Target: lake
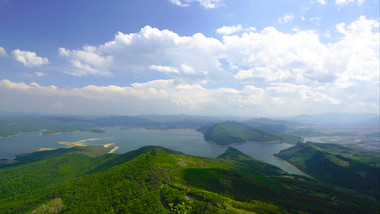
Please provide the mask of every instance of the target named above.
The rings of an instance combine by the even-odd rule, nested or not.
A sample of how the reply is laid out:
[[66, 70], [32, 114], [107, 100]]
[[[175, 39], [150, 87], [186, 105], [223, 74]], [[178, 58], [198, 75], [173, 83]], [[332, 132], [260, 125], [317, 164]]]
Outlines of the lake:
[[[39, 133], [25, 133], [9, 138], [0, 139], [0, 159], [13, 159], [16, 155], [24, 153], [29, 153], [37, 151], [41, 148], [63, 148], [67, 146], [57, 142], [71, 142], [94, 138], [100, 139], [86, 142], [84, 143], [88, 145], [101, 145], [111, 143], [120, 148], [115, 151], [117, 153], [123, 153], [134, 150], [147, 145], [153, 145], [165, 147], [174, 150], [182, 152], [186, 154], [203, 156], [215, 158], [223, 153], [229, 147], [219, 145], [205, 141], [202, 134], [192, 129], [147, 130], [142, 128], [120, 129], [120, 127], [107, 127], [104, 133], [80, 132], [67, 133], [51, 135], [42, 135]], [[231, 145], [234, 147], [256, 159], [270, 163], [277, 166], [291, 174], [300, 174], [297, 170], [287, 165], [279, 159], [272, 155], [294, 145], [285, 143], [273, 144], [266, 144], [254, 142], [247, 142], [247, 143]]]

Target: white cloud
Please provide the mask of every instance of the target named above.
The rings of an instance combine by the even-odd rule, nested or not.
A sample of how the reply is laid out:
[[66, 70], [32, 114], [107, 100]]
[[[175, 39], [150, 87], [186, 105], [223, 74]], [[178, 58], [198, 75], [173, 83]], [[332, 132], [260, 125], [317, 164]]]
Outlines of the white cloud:
[[[323, 43], [319, 40], [321, 35], [314, 31], [297, 29], [290, 33], [283, 33], [273, 27], [267, 27], [259, 32], [241, 30], [239, 35], [225, 35], [219, 40], [199, 34], [191, 36], [181, 36], [169, 30], [161, 30], [147, 26], [137, 33], [125, 34], [119, 32], [112, 41], [98, 46], [87, 46], [79, 50], [59, 49], [60, 55], [71, 63], [71, 69], [65, 72], [78, 76], [93, 75], [114, 75], [119, 77], [128, 72], [149, 79], [170, 79], [171, 80], [156, 80], [144, 83], [134, 84], [130, 87], [108, 86], [89, 86], [77, 89], [59, 89], [57, 93], [72, 94], [68, 97], [84, 97], [91, 100], [106, 100], [126, 108], [132, 112], [156, 113], [148, 108], [153, 105], [157, 111], [167, 106], [168, 112], [187, 113], [202, 113], [221, 114], [228, 112], [235, 115], [237, 110], [246, 114], [272, 114], [278, 112], [292, 113], [331, 111], [343, 109], [363, 111], [357, 108], [364, 103], [363, 109], [372, 112], [378, 111], [378, 96], [379, 72], [379, 21], [368, 19], [361, 15], [355, 22], [338, 24], [335, 30], [342, 36], [335, 42]], [[349, 97], [357, 95], [359, 105], [353, 105]], [[225, 85], [243, 85], [243, 89], [225, 88]], [[152, 78], [144, 76], [153, 73]], [[69, 106], [64, 101], [62, 106]], [[118, 112], [123, 113], [121, 107]]]
[[319, 41], [319, 35], [312, 31], [305, 31], [299, 30], [292, 34], [283, 33], [278, 31], [274, 28], [268, 27], [257, 33], [247, 33], [240, 36], [224, 36], [223, 41], [227, 54], [227, 61], [230, 63], [230, 67], [238, 71], [235, 75], [235, 79], [245, 81], [260, 80], [264, 80], [268, 82], [275, 81], [281, 81], [297, 83], [319, 84], [332, 83], [339, 87], [349, 87], [355, 85], [357, 81], [379, 81], [379, 35], [378, 30], [379, 22], [375, 20], [369, 20], [362, 16], [356, 21], [348, 25], [344, 23], [337, 25], [337, 29], [343, 36], [337, 43], [324, 44]]
[[336, 5], [341, 6], [346, 6], [348, 4], [356, 1], [359, 6], [363, 4], [365, 1], [366, 0], [335, 0]]
[[354, 99], [362, 105], [352, 105], [352, 96], [341, 96], [336, 88], [301, 85], [286, 83], [271, 83], [267, 88], [259, 88], [252, 85], [248, 85], [241, 89], [227, 88], [207, 89], [198, 84], [189, 84], [177, 83], [173, 80], [156, 80], [143, 83], [135, 83], [128, 87], [122, 87], [113, 85], [105, 86], [90, 85], [80, 88], [59, 88], [55, 86], [42, 86], [37, 83], [17, 83], [5, 79], [0, 81], [0, 100], [4, 105], [0, 105], [0, 111], [11, 107], [15, 111], [27, 111], [31, 109], [38, 109], [42, 112], [88, 114], [101, 114], [106, 110], [115, 114], [151, 114], [159, 112], [169, 114], [176, 113], [222, 115], [229, 114], [250, 116], [255, 115], [272, 115], [276, 114], [291, 115], [306, 112], [317, 112], [338, 109], [344, 107], [354, 108], [369, 111], [378, 111], [378, 106], [374, 105], [375, 102], [369, 102], [360, 96]]
[[256, 31], [256, 28], [252, 27], [243, 28], [242, 25], [235, 25], [231, 26], [224, 26], [216, 30], [217, 33], [223, 35], [228, 35], [235, 34], [239, 32], [251, 32]]
[[282, 100], [282, 102], [287, 102], [283, 104], [289, 104], [292, 102], [297, 102], [301, 101], [301, 103], [308, 103], [321, 104], [338, 105], [342, 102], [339, 99], [333, 98], [324, 90], [320, 88], [315, 88], [304, 85], [297, 85], [286, 83], [272, 83], [270, 87], [267, 88], [268, 95], [272, 98], [278, 98], [274, 100], [279, 100], [282, 98], [287, 98]]
[[167, 66], [153, 65], [151, 66], [150, 67], [151, 70], [155, 70], [160, 72], [169, 73], [174, 73], [178, 74], [179, 72], [180, 71], [176, 68], [171, 67]]
[[57, 87], [55, 86], [51, 86], [43, 87], [39, 85], [40, 84], [34, 82], [30, 83], [30, 85], [23, 83], [25, 82], [16, 83], [6, 79], [4, 79], [0, 81], [0, 86], [4, 88], [16, 90], [14, 91], [27, 91], [33, 89], [40, 89], [47, 90], [44, 92], [47, 92], [49, 90], [57, 90]]
[[86, 46], [81, 50], [73, 50], [73, 51], [63, 48], [58, 49], [60, 56], [66, 57], [70, 59], [71, 64], [75, 69], [66, 71], [65, 72], [74, 76], [85, 76], [89, 75], [102, 76], [110, 76], [111, 74], [108, 69], [109, 64], [112, 63], [113, 59], [111, 56], [102, 56], [98, 53], [96, 48], [91, 46]]
[[216, 31], [218, 34], [227, 35], [233, 34], [239, 32], [243, 30], [242, 25], [234, 25], [232, 26], [224, 26], [220, 28], [219, 27]]
[[2, 47], [0, 47], [0, 57], [7, 57], [8, 55], [4, 48]]
[[[348, 25], [342, 23], [337, 26], [337, 30], [344, 35], [343, 39], [333, 45], [334, 49], [330, 52], [335, 56], [335, 66], [339, 65], [337, 75], [340, 79], [336, 82], [344, 87], [356, 84], [356, 81], [375, 81], [379, 82], [379, 39], [380, 35], [378, 31], [379, 27], [379, 22], [374, 20], [368, 20], [362, 15], [358, 20]], [[374, 34], [373, 30], [378, 30]]]
[[201, 7], [208, 9], [213, 9], [221, 5], [222, 4], [222, 0], [170, 0], [170, 2], [178, 6], [184, 7], [188, 7], [192, 2], [197, 2], [199, 3]]
[[287, 23], [287, 22], [292, 20], [294, 19], [294, 15], [292, 14], [284, 14], [282, 18], [281, 16], [278, 20], [278, 23], [283, 24]]
[[292, 77], [291, 76], [290, 72], [276, 72], [273, 70], [269, 68], [263, 67], [259, 67], [249, 70], [240, 70], [235, 76], [235, 78], [239, 80], [254, 79], [260, 79], [264, 80], [268, 82], [277, 81], [283, 81], [288, 79]]
[[35, 75], [39, 77], [41, 77], [45, 75], [46, 75], [46, 73], [40, 72], [35, 72]]
[[314, 3], [318, 3], [322, 5], [326, 5], [327, 4], [326, 0], [313, 0], [310, 2]]
[[[175, 80], [157, 80], [144, 83], [135, 83], [130, 87], [122, 87], [113, 85], [105, 86], [101, 86], [89, 85], [82, 88], [66, 89], [68, 88], [58, 88], [54, 86], [43, 87], [36, 83], [25, 84], [27, 83], [16, 83], [5, 79], [0, 81], [0, 86], [1, 92], [0, 101], [2, 102], [11, 96], [18, 96], [10, 100], [6, 105], [0, 106], [0, 110], [8, 105], [19, 105], [24, 104], [24, 107], [20, 106], [12, 110], [27, 110], [28, 108], [41, 109], [47, 112], [55, 111], [57, 103], [67, 107], [60, 110], [69, 111], [75, 109], [75, 111], [86, 109], [88, 111], [80, 113], [101, 113], [104, 108], [113, 112], [126, 113], [138, 113], [141, 111], [153, 113], [156, 108], [161, 111], [167, 111], [167, 113], [176, 109], [182, 109], [189, 111], [202, 108], [202, 105], [211, 102], [213, 98], [209, 94], [205, 93], [205, 89], [199, 85], [195, 84], [175, 84]], [[72, 109], [66, 109], [75, 104], [76, 107]], [[32, 100], [39, 100], [37, 102]]]
[[[161, 66], [170, 67], [172, 72], [166, 72], [167, 75], [188, 80], [192, 79], [198, 81], [199, 79], [210, 78], [218, 79], [223, 71], [220, 67], [220, 63], [218, 59], [222, 56], [223, 44], [217, 39], [205, 37], [203, 34], [198, 33], [192, 36], [180, 36], [172, 31], [159, 29], [146, 26], [139, 33], [124, 34], [120, 32], [116, 35], [114, 40], [106, 43], [97, 47], [87, 46], [80, 50], [70, 50], [63, 48], [59, 48], [60, 55], [67, 58], [71, 62], [72, 68], [65, 72], [77, 76], [85, 76], [90, 75], [107, 76], [112, 75], [111, 71], [121, 73], [129, 73], [128, 72], [141, 73], [147, 70], [155, 70], [161, 72], [166, 69], [151, 66]], [[190, 72], [183, 65], [193, 68], [193, 72]], [[178, 77], [178, 73], [184, 74]], [[176, 73], [175, 69], [179, 70]]]
[[343, 87], [351, 86], [359, 79], [378, 80], [378, 75], [375, 71], [379, 70], [378, 60], [379, 54], [378, 28], [379, 22], [375, 20], [369, 20], [362, 16], [356, 21], [348, 25], [344, 23], [337, 25], [337, 31], [343, 35], [336, 43], [324, 44], [319, 40], [320, 35], [313, 31], [296, 29], [294, 33], [283, 33], [272, 27], [265, 28], [260, 32], [252, 32], [235, 35], [223, 36], [222, 41], [199, 34], [188, 37], [179, 35], [169, 30], [160, 30], [146, 26], [140, 32], [133, 34], [118, 33], [113, 40], [97, 47], [87, 46], [80, 50], [58, 49], [61, 55], [68, 58], [73, 67], [67, 72], [73, 75], [81, 76], [90, 75], [111, 75], [111, 70], [119, 75], [124, 72], [133, 72], [141, 75], [148, 70], [157, 71], [177, 80], [188, 82], [212, 81], [215, 77], [223, 81], [233, 76], [223, 69], [219, 59], [225, 59], [229, 64], [231, 69], [237, 71], [234, 79], [248, 81], [254, 79], [260, 79], [268, 82], [275, 81], [283, 81], [297, 83], [335, 83]]
[[[250, 77], [255, 77], [271, 81], [275, 80], [299, 82], [304, 82], [308, 80], [318, 80], [318, 75], [326, 72], [322, 66], [324, 60], [320, 58], [329, 51], [320, 41], [317, 34], [311, 31], [298, 31], [294, 34], [289, 34], [281, 33], [272, 27], [268, 27], [257, 33], [248, 33], [241, 36], [225, 36], [223, 40], [225, 47], [228, 51], [227, 55], [227, 59], [231, 67], [242, 68], [249, 68], [250, 71], [242, 71], [235, 76], [237, 79], [246, 79], [249, 72]], [[310, 74], [316, 70], [315, 76]], [[246, 70], [248, 69], [239, 69]]]
[[319, 17], [313, 17], [308, 20], [312, 21], [319, 21], [323, 20]]
[[27, 51], [23, 51], [18, 49], [12, 51], [12, 55], [15, 60], [22, 63], [26, 67], [30, 67], [28, 68], [40, 66], [49, 63], [48, 58], [44, 57], [40, 57], [34, 52]]

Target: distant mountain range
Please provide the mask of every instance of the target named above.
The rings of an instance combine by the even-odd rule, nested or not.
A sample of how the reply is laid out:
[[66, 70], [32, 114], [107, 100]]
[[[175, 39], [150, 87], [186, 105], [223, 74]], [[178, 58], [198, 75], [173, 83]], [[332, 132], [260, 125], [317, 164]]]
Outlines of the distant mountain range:
[[291, 118], [288, 119], [288, 120], [297, 122], [301, 123], [322, 124], [368, 124], [366, 123], [372, 124], [379, 123], [380, 115], [378, 114], [370, 114], [350, 113], [321, 113], [323, 114], [307, 115], [308, 114], [301, 115]]
[[[226, 121], [222, 118], [203, 116], [179, 115], [153, 115], [131, 116], [44, 116], [33, 114], [17, 114], [13, 115], [9, 114], [0, 114], [0, 137], [5, 137], [14, 135], [20, 132], [28, 132], [44, 130], [43, 134], [49, 134], [62, 132], [83, 131], [102, 132], [103, 127], [119, 126], [124, 128], [137, 127], [151, 129], [161, 129], [188, 128], [197, 129], [201, 127], [209, 127], [214, 126], [219, 123], [218, 128], [221, 128], [219, 124]], [[244, 136], [240, 134], [234, 139], [238, 142], [243, 142], [249, 140], [255, 140], [261, 142], [263, 138], [275, 141], [280, 140], [289, 140], [289, 136], [284, 138], [283, 134], [296, 133], [297, 129], [309, 126], [319, 129], [319, 128], [331, 131], [328, 127], [341, 127], [358, 130], [359, 129], [365, 132], [378, 132], [380, 125], [380, 119], [379, 115], [373, 114], [328, 113], [315, 115], [302, 115], [284, 120], [277, 120], [265, 118], [255, 118], [247, 120], [234, 120], [229, 122], [241, 123], [240, 128], [246, 129]], [[246, 127], [242, 126], [249, 126], [251, 130], [249, 135]], [[233, 136], [237, 133], [235, 129], [234, 134], [230, 135], [233, 132], [229, 132], [229, 137]], [[319, 130], [310, 130], [315, 133]], [[252, 137], [254, 131], [256, 138]], [[201, 133], [206, 133], [204, 128]], [[279, 137], [279, 133], [283, 136]], [[228, 127], [233, 129], [233, 126]]]
[[296, 126], [301, 124], [310, 123], [316, 124], [327, 123], [331, 124], [354, 123], [370, 122], [371, 121], [378, 122], [379, 120], [380, 114], [362, 113], [333, 113], [335, 112], [316, 114], [304, 114], [293, 117], [285, 117], [281, 119], [275, 118], [271, 119], [262, 117], [247, 119], [248, 117], [220, 116], [209, 116], [187, 115], [182, 114], [164, 115], [141, 115], [137, 116], [117, 115], [97, 115], [89, 116], [67, 115], [48, 115], [40, 113], [10, 112], [0, 112], [0, 119], [20, 119], [41, 117], [54, 118], [71, 118], [77, 120], [90, 120], [102, 118], [130, 118], [128, 119], [136, 118], [159, 122], [172, 122], [185, 121], [220, 122], [228, 120], [231, 121], [239, 121], [244, 122], [249, 125], [262, 124], [260, 125], [280, 124], [290, 126]]

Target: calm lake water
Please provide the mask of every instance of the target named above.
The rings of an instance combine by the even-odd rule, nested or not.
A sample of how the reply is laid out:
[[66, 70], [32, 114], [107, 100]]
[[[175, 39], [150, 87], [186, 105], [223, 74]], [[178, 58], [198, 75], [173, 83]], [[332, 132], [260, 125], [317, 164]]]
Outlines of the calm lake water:
[[[124, 153], [148, 145], [153, 145], [165, 147], [173, 150], [180, 151], [186, 154], [203, 156], [215, 158], [224, 152], [228, 147], [218, 145], [205, 141], [202, 134], [194, 130], [190, 129], [149, 130], [140, 128], [125, 129], [121, 131], [119, 127], [110, 127], [105, 129], [106, 133], [79, 132], [58, 134], [54, 135], [40, 135], [40, 133], [24, 133], [10, 138], [0, 139], [0, 159], [13, 159], [17, 154], [28, 153], [37, 151], [41, 148], [63, 148], [67, 146], [57, 142], [71, 142], [94, 138], [102, 138], [98, 140], [85, 142], [88, 145], [101, 145], [114, 142], [114, 146], [120, 147], [116, 151], [116, 153]], [[265, 144], [254, 142], [247, 142], [249, 143], [238, 144], [231, 146], [249, 155], [256, 159], [271, 163], [292, 174], [300, 174], [297, 170], [285, 164], [284, 162], [273, 156], [273, 154], [290, 147], [294, 145], [285, 143], [275, 144]]]

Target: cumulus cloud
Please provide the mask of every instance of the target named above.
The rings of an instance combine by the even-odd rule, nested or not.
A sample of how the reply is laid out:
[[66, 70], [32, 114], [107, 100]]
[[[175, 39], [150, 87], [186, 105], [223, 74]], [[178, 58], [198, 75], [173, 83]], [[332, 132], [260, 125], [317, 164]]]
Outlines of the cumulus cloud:
[[178, 6], [184, 7], [188, 7], [192, 2], [197, 2], [199, 3], [201, 7], [208, 9], [213, 9], [221, 5], [222, 4], [222, 0], [170, 0], [170, 2]]
[[[111, 75], [111, 72], [127, 73], [129, 72], [140, 73], [147, 70], [166, 71], [166, 74], [170, 76], [179, 73], [183, 74], [180, 78], [197, 80], [207, 78], [212, 78], [217, 79], [223, 71], [220, 66], [219, 58], [222, 56], [223, 44], [217, 39], [207, 37], [202, 34], [198, 33], [192, 36], [180, 36], [172, 31], [159, 29], [146, 26], [139, 33], [124, 34], [120, 32], [116, 34], [115, 39], [97, 47], [91, 46], [87, 46], [79, 50], [72, 50], [61, 48], [59, 50], [60, 55], [68, 59], [73, 67], [65, 73], [77, 76], [86, 76], [90, 75], [107, 76]], [[190, 67], [194, 72], [189, 72]]]
[[216, 30], [217, 33], [219, 34], [228, 35], [233, 34], [239, 32], [243, 29], [242, 26], [243, 25], [235, 25], [233, 26], [224, 26]]
[[369, 102], [360, 97], [355, 98], [356, 102], [362, 105], [352, 105], [352, 96], [342, 96], [341, 91], [327, 87], [318, 87], [285, 83], [271, 83], [267, 88], [259, 88], [252, 85], [247, 85], [239, 90], [232, 88], [226, 88], [208, 89], [198, 84], [189, 84], [177, 83], [173, 80], [157, 80], [133, 84], [127, 87], [122, 87], [113, 85], [103, 86], [90, 85], [80, 88], [59, 88], [55, 86], [42, 86], [34, 82], [28, 84], [21, 82], [17, 83], [4, 79], [0, 81], [0, 100], [4, 105], [0, 106], [0, 110], [6, 109], [12, 106], [14, 111], [26, 111], [30, 109], [39, 109], [44, 112], [76, 113], [96, 114], [103, 113], [105, 109], [116, 114], [124, 114], [175, 113], [222, 115], [228, 113], [236, 115], [271, 115], [281, 113], [290, 115], [302, 112], [317, 112], [323, 110], [339, 109], [343, 106], [374, 111], [378, 109], [375, 102]]
[[269, 81], [280, 81], [303, 82], [308, 80], [315, 81], [321, 80], [322, 76], [329, 75], [329, 71], [325, 70], [321, 57], [328, 53], [328, 48], [321, 44], [317, 34], [312, 31], [298, 31], [294, 34], [281, 33], [272, 27], [268, 27], [257, 33], [244, 34], [241, 36], [225, 36], [223, 39], [226, 49], [230, 50], [228, 53], [227, 60], [232, 68], [250, 68], [248, 69], [242, 69], [234, 76], [238, 79], [259, 78]]
[[12, 57], [17, 61], [23, 64], [24, 64], [25, 67], [30, 67], [28, 68], [40, 66], [49, 63], [48, 58], [44, 57], [40, 57], [34, 52], [27, 51], [23, 51], [18, 49], [12, 51]]
[[348, 4], [356, 1], [359, 6], [363, 4], [365, 1], [366, 0], [337, 0], [335, 1], [336, 5], [341, 6], [346, 6]]
[[287, 22], [292, 20], [294, 19], [294, 15], [292, 14], [284, 14], [283, 16], [278, 19], [278, 23], [283, 24], [287, 23]]
[[[336, 26], [336, 30], [342, 35], [338, 42], [326, 44], [322, 43], [317, 32], [309, 30], [296, 30], [292, 33], [283, 33], [272, 27], [267, 27], [259, 32], [246, 32], [240, 35], [223, 35], [222, 41], [199, 34], [191, 36], [181, 36], [169, 30], [161, 30], [147, 26], [143, 28], [138, 33], [124, 34], [120, 32], [116, 35], [114, 40], [98, 46], [87, 46], [80, 50], [59, 49], [60, 55], [68, 59], [72, 66], [64, 72], [77, 76], [98, 75], [103, 76], [112, 75], [111, 71], [119, 74], [131, 72], [143, 75], [147, 71], [155, 71], [182, 82], [207, 82], [217, 79], [225, 81], [234, 75], [236, 80], [242, 81], [263, 80], [268, 82], [281, 81], [296, 83], [316, 83], [320, 84], [333, 83], [343, 87], [351, 87], [357, 80], [378, 81], [379, 59], [379, 34], [378, 29], [380, 23], [376, 20], [370, 20], [362, 16], [351, 24], [341, 23]], [[221, 59], [229, 64], [230, 72], [222, 66]], [[241, 29], [238, 25], [234, 27]]]
[[0, 57], [4, 57], [8, 56], [8, 55], [4, 48], [2, 47], [0, 47]]
[[[285, 105], [289, 114], [294, 113], [326, 110], [331, 111], [341, 108], [357, 110], [364, 105], [363, 109], [373, 112], [378, 111], [378, 95], [373, 96], [373, 91], [378, 91], [379, 77], [379, 21], [368, 19], [362, 16], [352, 23], [341, 23], [336, 26], [336, 31], [340, 36], [337, 41], [326, 44], [320, 41], [320, 35], [315, 31], [297, 29], [290, 33], [281, 32], [273, 27], [267, 27], [260, 31], [246, 31], [243, 27], [239, 35], [229, 34], [223, 35], [221, 40], [198, 34], [191, 36], [181, 36], [169, 30], [161, 30], [147, 26], [136, 33], [126, 34], [118, 32], [113, 40], [97, 46], [86, 46], [79, 50], [59, 49], [60, 55], [68, 60], [72, 67], [65, 72], [78, 76], [95, 75], [105, 76], [110, 75], [120, 76], [125, 73], [142, 76], [151, 73], [155, 73], [154, 79], [160, 78], [166, 80], [154, 80], [149, 82], [134, 84], [130, 87], [108, 86], [89, 86], [77, 89], [57, 89], [57, 93], [71, 94], [65, 97], [84, 97], [89, 100], [104, 99], [122, 106], [129, 106], [131, 111], [138, 111], [130, 106], [147, 110], [153, 105], [156, 109], [167, 107], [169, 111], [181, 113], [209, 113], [214, 114], [226, 112], [233, 114], [238, 110], [245, 113], [271, 114], [283, 111]], [[224, 88], [223, 84], [230, 85], [243, 85], [240, 89]], [[353, 95], [357, 96], [355, 104], [352, 99]], [[208, 84], [216, 80], [217, 84]], [[279, 110], [274, 106], [281, 106]], [[121, 104], [118, 100], [124, 100]]]
[[67, 73], [76, 76], [85, 76], [89, 75], [102, 76], [110, 76], [111, 74], [108, 69], [108, 66], [113, 60], [112, 56], [102, 56], [98, 53], [96, 48], [92, 46], [86, 46], [81, 50], [74, 50], [72, 51], [68, 49], [62, 48], [58, 49], [59, 53], [61, 56], [69, 58], [72, 65], [74, 69], [65, 71]]
[[242, 25], [235, 25], [231, 26], [224, 26], [216, 30], [217, 33], [223, 35], [228, 35], [235, 34], [239, 32], [247, 32], [256, 31], [256, 28], [252, 27], [243, 28]]
[[[84, 109], [88, 109], [88, 111], [79, 113], [100, 113], [105, 109], [113, 112], [124, 113], [140, 113], [139, 111], [154, 113], [154, 109], [168, 113], [177, 109], [182, 109], [189, 111], [202, 108], [202, 105], [212, 101], [204, 88], [196, 84], [175, 84], [175, 80], [157, 80], [144, 83], [135, 83], [128, 87], [122, 87], [113, 85], [105, 86], [100, 86], [90, 85], [80, 88], [66, 89], [68, 88], [59, 88], [55, 86], [42, 86], [34, 82], [27, 84], [22, 82], [18, 83], [5, 79], [0, 81], [0, 100], [4, 101], [12, 96], [17, 96], [8, 100], [7, 105], [2, 105], [0, 109], [8, 106], [14, 105], [18, 106], [15, 110], [19, 110], [27, 108], [41, 109], [47, 112], [51, 112], [56, 110], [56, 104], [59, 103], [65, 107], [64, 111], [80, 111]], [[77, 106], [72, 109], [66, 109], [70, 106]], [[24, 107], [19, 106], [24, 104]]]
[[268, 82], [275, 81], [282, 81], [287, 79], [291, 76], [290, 72], [276, 72], [273, 70], [269, 68], [263, 67], [258, 67], [248, 70], [239, 70], [238, 72], [235, 76], [235, 78], [239, 80], [254, 79], [260, 79], [264, 80]]
[[180, 71], [176, 68], [171, 67], [167, 66], [153, 65], [151, 66], [150, 67], [151, 70], [155, 70], [160, 72], [169, 73], [174, 73], [178, 74], [179, 72]]
[[379, 22], [376, 20], [368, 20], [362, 15], [358, 20], [348, 25], [344, 23], [338, 24], [336, 27], [338, 32], [342, 33], [344, 35], [343, 39], [333, 45], [331, 52], [335, 60], [334, 64], [338, 70], [339, 82], [346, 85], [355, 84], [355, 80], [375, 81], [379, 81], [379, 39], [380, 35], [378, 30], [379, 28]]
[[341, 23], [337, 25], [337, 31], [341, 33], [342, 37], [338, 42], [334, 43], [324, 44], [320, 42], [318, 34], [312, 31], [303, 31], [299, 30], [292, 34], [282, 33], [271, 27], [267, 27], [260, 32], [255, 33], [251, 32], [240, 36], [227, 36], [223, 37], [223, 42], [228, 53], [226, 58], [232, 68], [236, 69], [235, 79], [242, 81], [263, 80], [268, 82], [277, 81], [298, 83], [319, 84], [323, 84], [330, 83], [343, 88], [353, 86], [359, 81], [379, 81], [379, 34], [378, 30], [379, 22], [375, 20], [369, 20], [362, 16], [356, 21], [350, 24]]

